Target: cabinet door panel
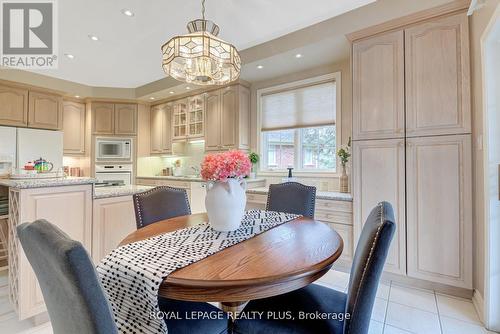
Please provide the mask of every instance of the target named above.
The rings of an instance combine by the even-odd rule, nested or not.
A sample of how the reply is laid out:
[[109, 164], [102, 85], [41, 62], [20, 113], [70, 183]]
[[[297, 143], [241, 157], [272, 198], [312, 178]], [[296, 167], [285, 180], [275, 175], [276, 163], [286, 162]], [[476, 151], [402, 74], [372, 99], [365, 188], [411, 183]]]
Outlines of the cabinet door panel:
[[234, 86], [223, 89], [221, 95], [221, 139], [221, 144], [224, 149], [233, 148], [236, 146], [236, 134], [237, 130], [236, 125], [236, 114], [239, 110], [238, 105], [238, 101], [237, 90]]
[[470, 135], [455, 135], [447, 136], [412, 138], [408, 140], [407, 157], [407, 197], [408, 259], [408, 276], [470, 289], [472, 288], [472, 271], [471, 184], [471, 152]]
[[65, 154], [83, 154], [85, 151], [85, 104], [76, 102], [64, 101], [63, 106], [63, 125], [64, 137], [63, 141]]
[[471, 133], [470, 119], [470, 94], [468, 32], [467, 17], [463, 14], [427, 22], [405, 30], [405, 39], [407, 119], [407, 136], [414, 136]]
[[63, 124], [62, 103], [61, 97], [56, 95], [30, 91], [29, 94], [29, 103], [28, 126], [34, 128], [57, 130], [62, 129]]
[[387, 201], [393, 206], [396, 223], [396, 230], [386, 262], [385, 271], [401, 274], [406, 274], [405, 209], [405, 154], [404, 139], [389, 139], [387, 140], [357, 141], [353, 142], [354, 186], [354, 201], [355, 205], [354, 216], [354, 239], [357, 244], [364, 223], [372, 209], [381, 201]]
[[172, 116], [172, 104], [167, 104], [163, 106], [161, 111], [162, 113], [162, 121], [161, 125], [162, 129], [161, 136], [161, 148], [164, 153], [172, 153], [172, 124], [171, 120]]
[[363, 139], [390, 138], [402, 138], [404, 134], [404, 66], [403, 31], [397, 31], [354, 43], [352, 52], [353, 66], [353, 136], [354, 140]]
[[133, 104], [115, 104], [114, 109], [115, 107], [115, 134], [120, 135], [135, 135], [137, 132], [137, 105]]
[[15, 88], [4, 86], [0, 86], [0, 125], [17, 126], [26, 126], [28, 121], [28, 90]]
[[205, 103], [205, 149], [208, 151], [219, 150], [221, 141], [221, 119], [220, 114], [221, 102], [220, 91], [214, 91], [207, 93]]
[[114, 104], [110, 103], [96, 103], [92, 105], [93, 115], [93, 130], [94, 134], [109, 135], [113, 135], [115, 126], [114, 122]]
[[161, 105], [151, 107], [150, 123], [151, 133], [150, 131], [151, 145], [151, 153], [162, 153], [162, 134], [163, 114], [161, 109]]

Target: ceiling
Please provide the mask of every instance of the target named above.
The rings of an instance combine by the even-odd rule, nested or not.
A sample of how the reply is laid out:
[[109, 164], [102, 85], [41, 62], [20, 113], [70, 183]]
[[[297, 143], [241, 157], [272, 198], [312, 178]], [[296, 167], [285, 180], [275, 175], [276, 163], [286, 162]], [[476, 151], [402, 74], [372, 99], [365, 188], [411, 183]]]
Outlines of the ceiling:
[[[95, 87], [110, 87], [135, 88], [166, 77], [161, 68], [161, 57], [160, 46], [173, 36], [185, 33], [187, 21], [200, 17], [200, 0], [65, 0], [58, 1], [59, 11], [59, 68], [55, 70], [38, 70], [39, 73]], [[206, 16], [217, 23], [221, 29], [220, 37], [234, 44], [240, 51], [251, 48], [279, 37], [320, 22], [375, 1], [376, 0], [314, 0], [313, 4], [309, 1], [287, 0], [208, 0], [206, 4]], [[271, 56], [253, 57], [243, 65], [242, 78], [248, 81], [255, 81], [316, 65], [348, 57], [348, 45], [343, 35], [333, 36], [330, 41], [308, 45]], [[135, 14], [132, 18], [121, 13], [122, 9], [129, 9]], [[89, 34], [100, 37], [98, 41], [91, 41]], [[71, 59], [64, 56], [65, 52], [71, 54], [75, 57]], [[297, 53], [304, 54], [303, 58], [294, 58]], [[263, 69], [258, 69], [256, 65], [262, 65]], [[242, 57], [245, 63], [245, 52]]]

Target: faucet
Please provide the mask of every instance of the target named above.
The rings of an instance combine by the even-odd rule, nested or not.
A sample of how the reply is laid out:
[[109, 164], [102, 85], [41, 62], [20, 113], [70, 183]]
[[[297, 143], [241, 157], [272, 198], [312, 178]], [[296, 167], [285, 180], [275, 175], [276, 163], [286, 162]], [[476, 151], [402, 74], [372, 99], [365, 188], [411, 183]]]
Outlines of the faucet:
[[190, 168], [195, 172], [195, 175], [199, 175], [200, 173], [200, 168], [195, 166], [191, 166]]

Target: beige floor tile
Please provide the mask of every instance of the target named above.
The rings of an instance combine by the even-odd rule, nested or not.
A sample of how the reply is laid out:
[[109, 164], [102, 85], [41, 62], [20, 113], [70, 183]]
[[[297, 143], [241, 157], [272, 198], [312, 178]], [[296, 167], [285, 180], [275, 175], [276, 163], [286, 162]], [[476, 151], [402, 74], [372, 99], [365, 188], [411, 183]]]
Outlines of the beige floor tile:
[[405, 330], [418, 334], [441, 334], [441, 332], [438, 315], [435, 313], [425, 311], [415, 308], [389, 301], [386, 319], [386, 324]]
[[385, 318], [387, 307], [387, 305], [388, 301], [380, 298], [375, 298], [375, 302], [373, 308], [371, 319], [377, 321], [382, 322], [382, 324], [385, 320]]
[[384, 334], [414, 334], [414, 333], [388, 325], [385, 325], [384, 330]]
[[481, 334], [494, 333], [487, 330], [481, 325], [455, 319], [444, 316], [441, 316], [441, 321], [443, 332], [443, 334]]
[[384, 326], [382, 322], [371, 320], [370, 323], [369, 327], [368, 334], [383, 334], [383, 330]]
[[376, 297], [379, 298], [383, 299], [388, 300], [389, 296], [390, 287], [389, 283], [384, 283], [380, 282], [378, 287]]
[[480, 320], [473, 305], [472, 301], [464, 299], [443, 295], [437, 293], [437, 303], [439, 311], [439, 315], [453, 318], [464, 321], [480, 324]]
[[426, 311], [437, 313], [437, 309], [435, 296], [433, 292], [428, 290], [422, 290], [399, 286], [393, 284], [391, 287], [389, 301], [420, 309]]

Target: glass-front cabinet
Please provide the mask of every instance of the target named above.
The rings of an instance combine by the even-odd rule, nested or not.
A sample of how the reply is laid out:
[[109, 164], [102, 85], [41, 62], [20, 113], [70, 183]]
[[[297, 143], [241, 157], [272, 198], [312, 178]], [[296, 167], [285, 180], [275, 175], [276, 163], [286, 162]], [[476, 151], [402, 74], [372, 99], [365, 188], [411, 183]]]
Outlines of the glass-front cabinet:
[[172, 115], [172, 125], [173, 129], [172, 140], [181, 140], [186, 139], [188, 131], [188, 108], [187, 101], [188, 100], [185, 99], [174, 102], [173, 106]]
[[189, 110], [188, 117], [188, 138], [198, 138], [204, 136], [204, 95], [198, 95], [189, 98], [188, 102], [189, 106], [188, 105]]

